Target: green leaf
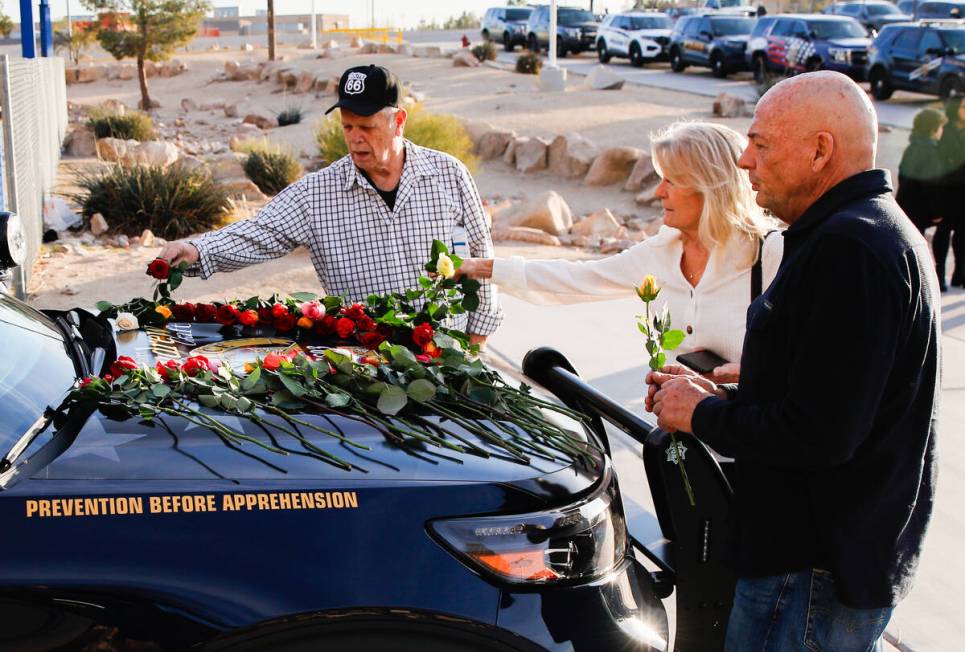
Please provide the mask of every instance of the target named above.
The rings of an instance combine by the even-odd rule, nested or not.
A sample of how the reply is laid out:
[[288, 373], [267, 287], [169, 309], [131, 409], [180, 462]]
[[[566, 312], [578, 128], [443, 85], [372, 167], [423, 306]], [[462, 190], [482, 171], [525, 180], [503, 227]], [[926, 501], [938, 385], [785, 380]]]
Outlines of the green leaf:
[[164, 384], [158, 384], [152, 385], [151, 390], [152, 394], [156, 397], [160, 399], [165, 397], [171, 393], [171, 388]]
[[243, 412], [248, 412], [252, 406], [252, 401], [247, 398], [243, 396], [237, 399], [237, 403], [236, 407], [238, 411]]
[[99, 301], [95, 304], [97, 309], [101, 312], [106, 312], [111, 310], [116, 306], [109, 301]]
[[467, 311], [471, 312], [477, 310], [479, 306], [480, 302], [478, 295], [475, 294], [465, 295], [461, 303], [463, 308]]
[[[421, 287], [427, 289], [431, 288], [433, 284], [432, 280], [426, 277], [422, 276], [418, 281]], [[428, 270], [433, 272], [434, 270]]]
[[392, 367], [399, 369], [406, 369], [417, 366], [419, 364], [414, 355], [409, 349], [401, 345], [395, 345], [391, 347], [390, 352], [392, 359]]
[[256, 367], [241, 381], [241, 389], [244, 391], [251, 391], [261, 378], [261, 367]]
[[480, 281], [466, 277], [463, 277], [460, 282], [461, 289], [464, 295], [475, 293], [480, 289], [481, 285]]
[[[170, 290], [174, 290], [178, 288], [182, 282], [183, 278], [183, 272], [176, 268], [171, 270], [167, 282]], [[170, 296], [167, 293], [166, 296]]]
[[424, 403], [430, 400], [435, 396], [436, 388], [432, 382], [424, 379], [418, 379], [409, 384], [406, 391], [408, 397], [417, 402]]
[[376, 407], [384, 414], [390, 415], [394, 415], [404, 408], [407, 403], [407, 395], [399, 386], [387, 386], [380, 396]]
[[363, 393], [369, 396], [379, 396], [386, 389], [387, 385], [385, 382], [377, 381], [370, 384], [363, 389]]
[[209, 408], [214, 408], [220, 406], [220, 399], [218, 396], [207, 394], [201, 395], [198, 398], [199, 403]]
[[296, 402], [295, 398], [289, 392], [282, 390], [273, 393], [271, 397], [271, 405], [279, 406]]
[[221, 406], [227, 410], [232, 410], [237, 406], [238, 402], [238, 398], [230, 394], [223, 394], [220, 399]]
[[659, 352], [651, 361], [651, 366], [654, 370], [658, 370], [665, 366], [666, 362], [666, 356], [663, 352]]
[[331, 407], [336, 408], [344, 407], [350, 404], [351, 398], [348, 394], [340, 393], [333, 393], [326, 394], [325, 403]]
[[493, 405], [496, 400], [496, 394], [490, 387], [478, 385], [469, 390], [468, 394], [474, 401], [488, 405]]
[[284, 374], [280, 373], [278, 377], [285, 389], [295, 397], [299, 397], [304, 395], [307, 393], [307, 389], [297, 381]]
[[660, 338], [663, 349], [668, 350], [672, 350], [678, 347], [685, 340], [685, 333], [681, 330], [670, 330], [663, 333]]
[[637, 325], [639, 330], [644, 334], [649, 337], [650, 335], [649, 329], [647, 325], [643, 322], [638, 320]]
[[297, 292], [289, 295], [294, 299], [300, 303], [310, 302], [318, 299], [318, 295], [310, 292]]

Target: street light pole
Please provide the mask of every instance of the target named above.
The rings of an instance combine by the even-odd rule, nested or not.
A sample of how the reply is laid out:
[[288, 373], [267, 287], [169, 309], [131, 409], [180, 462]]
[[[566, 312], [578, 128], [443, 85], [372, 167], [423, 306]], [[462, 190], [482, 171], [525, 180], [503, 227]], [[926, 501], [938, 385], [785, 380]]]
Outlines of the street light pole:
[[549, 41], [549, 68], [557, 68], [557, 0], [551, 0], [550, 7], [550, 17], [548, 41]]
[[313, 50], [317, 49], [317, 42], [316, 9], [315, 0], [311, 0], [311, 44]]

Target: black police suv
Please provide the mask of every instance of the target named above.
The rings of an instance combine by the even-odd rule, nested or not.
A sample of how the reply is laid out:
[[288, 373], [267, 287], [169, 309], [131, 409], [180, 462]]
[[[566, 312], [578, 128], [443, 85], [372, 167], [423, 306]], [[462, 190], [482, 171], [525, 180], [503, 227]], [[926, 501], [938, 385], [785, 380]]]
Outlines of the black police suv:
[[841, 72], [857, 80], [863, 80], [868, 51], [871, 42], [864, 27], [851, 17], [805, 14], [783, 14], [762, 17], [757, 22], [751, 35], [746, 52], [746, 63], [754, 73], [757, 81], [762, 82], [770, 73], [804, 72], [825, 69]]
[[[566, 57], [568, 53], [578, 54], [595, 48], [599, 23], [595, 15], [586, 10], [576, 7], [558, 6], [557, 11], [557, 31], [555, 35], [557, 46], [557, 56]], [[542, 5], [534, 8], [527, 25], [527, 46], [530, 51], [536, 53], [549, 48], [550, 5]]]
[[916, 23], [906, 23], [887, 26], [874, 41], [869, 53], [868, 76], [872, 94], [877, 100], [888, 100], [897, 89], [935, 95], [947, 100], [951, 96], [965, 94], [965, 24], [961, 21], [936, 21], [924, 20]]
[[965, 18], [965, 1], [961, 0], [928, 0], [923, 2], [919, 2], [915, 10], [914, 15], [915, 19], [961, 19]]
[[[258, 447], [230, 446], [201, 425], [214, 418], [255, 441], [280, 445], [273, 431], [200, 404], [192, 414], [148, 421], [59, 408], [65, 396], [87, 373], [104, 372], [120, 354], [151, 365], [158, 357], [243, 347], [237, 331], [214, 324], [169, 324], [166, 328], [116, 332], [112, 322], [82, 310], [40, 311], [0, 292], [0, 498], [0, 515], [5, 527], [0, 576], [0, 650], [301, 651], [501, 652], [667, 650], [670, 636], [662, 599], [673, 594], [677, 605], [676, 650], [721, 650], [735, 579], [720, 565], [730, 487], [715, 460], [698, 441], [682, 433], [675, 452], [668, 436], [585, 385], [562, 355], [548, 348], [529, 353], [521, 371], [590, 419], [586, 425], [564, 424], [600, 451], [579, 462], [537, 460], [527, 466], [496, 455], [485, 458], [425, 446], [393, 444], [368, 424], [322, 410], [299, 413], [301, 421], [335, 429], [372, 449], [362, 452], [306, 428], [301, 435], [316, 448], [347, 458], [367, 472], [347, 471], [301, 454], [273, 455]], [[607, 450], [615, 427], [643, 443], [641, 473], [627, 481], [649, 481], [657, 512], [629, 520]], [[690, 507], [679, 474], [676, 454], [687, 470], [697, 501]], [[473, 436], [452, 422], [446, 426], [471, 442]], [[0, 249], [0, 268], [12, 262]]]
[[672, 71], [682, 72], [691, 65], [711, 68], [713, 75], [721, 78], [738, 71], [746, 69], [744, 53], [749, 37], [754, 26], [754, 19], [740, 16], [713, 14], [704, 14], [682, 17], [675, 24], [669, 48], [669, 55]]
[[513, 51], [516, 45], [526, 45], [526, 26], [530, 15], [532, 11], [532, 7], [494, 7], [487, 10], [483, 16], [481, 28], [481, 35], [484, 40], [502, 42], [506, 51]]
[[897, 6], [890, 2], [880, 0], [869, 2], [846, 2], [831, 4], [821, 12], [826, 14], [848, 16], [853, 18], [863, 25], [871, 33], [876, 35], [884, 25], [900, 22], [906, 22], [912, 19], [911, 15], [903, 13]]

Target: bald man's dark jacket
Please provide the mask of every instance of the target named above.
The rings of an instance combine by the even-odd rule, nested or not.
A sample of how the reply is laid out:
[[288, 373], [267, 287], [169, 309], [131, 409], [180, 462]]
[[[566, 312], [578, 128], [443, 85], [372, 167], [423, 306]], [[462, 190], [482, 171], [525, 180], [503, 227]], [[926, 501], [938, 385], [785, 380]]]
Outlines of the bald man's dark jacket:
[[936, 475], [936, 437], [940, 366], [940, 332], [937, 276], [925, 241], [893, 199], [887, 170], [870, 170], [843, 181], [820, 198], [785, 233], [784, 259], [771, 286], [749, 308], [738, 390], [731, 400], [709, 398], [700, 403], [693, 416], [693, 433], [719, 451], [736, 457], [733, 563], [741, 578], [775, 575], [815, 567], [832, 571], [840, 601], [856, 609], [895, 605], [910, 588], [933, 505]]

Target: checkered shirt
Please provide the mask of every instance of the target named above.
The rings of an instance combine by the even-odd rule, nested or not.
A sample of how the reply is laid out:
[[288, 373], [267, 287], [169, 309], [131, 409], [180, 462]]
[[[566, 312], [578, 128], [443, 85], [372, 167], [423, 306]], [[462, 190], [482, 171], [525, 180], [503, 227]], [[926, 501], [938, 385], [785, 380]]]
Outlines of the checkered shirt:
[[[470, 256], [492, 258], [495, 253], [478, 191], [466, 166], [450, 155], [405, 141], [406, 157], [393, 211], [388, 206], [347, 155], [318, 172], [307, 175], [281, 192], [254, 217], [233, 224], [190, 241], [200, 252], [200, 261], [187, 272], [205, 278], [217, 272], [228, 272], [283, 256], [299, 246], [307, 247], [321, 284], [329, 294], [346, 296], [350, 301], [364, 302], [367, 296], [416, 288], [429, 255], [432, 241], [438, 238], [452, 248], [454, 227], [464, 227]], [[475, 312], [454, 317], [451, 326], [477, 335], [489, 335], [498, 328], [504, 316], [497, 300], [495, 287], [484, 281], [480, 290], [480, 305]]]

